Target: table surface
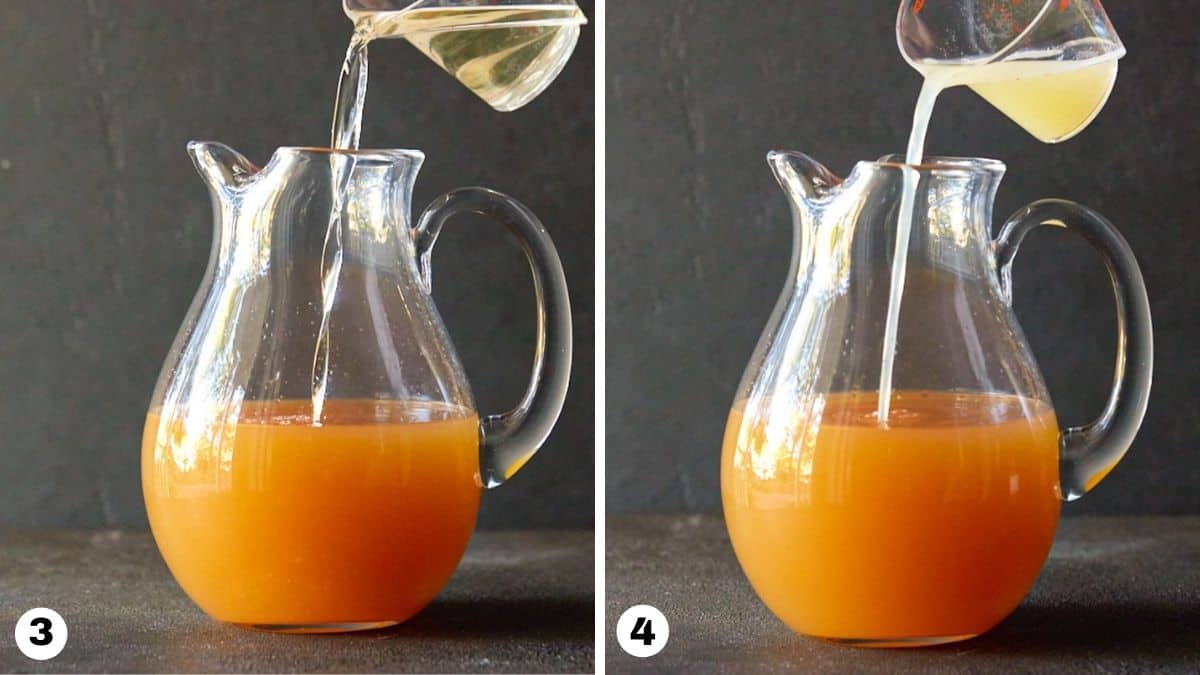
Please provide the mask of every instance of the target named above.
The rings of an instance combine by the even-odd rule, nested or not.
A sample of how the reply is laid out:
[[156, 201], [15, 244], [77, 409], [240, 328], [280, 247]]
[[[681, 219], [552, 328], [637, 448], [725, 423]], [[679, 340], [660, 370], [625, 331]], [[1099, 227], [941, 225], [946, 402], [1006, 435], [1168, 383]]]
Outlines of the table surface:
[[[394, 628], [352, 634], [308, 636], [268, 634], [216, 623], [192, 604], [172, 579], [147, 532], [100, 531], [96, 532], [0, 533], [0, 672], [590, 672], [594, 670], [594, 540], [591, 532], [477, 532], [452, 581], [426, 611]], [[69, 638], [63, 653], [46, 663], [26, 659], [12, 643], [12, 629], [21, 613], [37, 605], [56, 609], [68, 624]]]
[[[859, 649], [834, 645], [793, 634], [763, 606], [740, 571], [721, 518], [709, 516], [609, 518], [606, 539], [607, 634], [605, 656], [609, 672], [655, 672], [1004, 673], [1055, 672], [1120, 673], [1173, 672], [1200, 673], [1200, 517], [1080, 518], [1062, 520], [1052, 552], [1033, 591], [1010, 617], [993, 631], [973, 640], [940, 647], [903, 650]], [[614, 635], [616, 620], [628, 606], [645, 603], [660, 608], [670, 623], [669, 641], [660, 655], [637, 660], [620, 650]]]

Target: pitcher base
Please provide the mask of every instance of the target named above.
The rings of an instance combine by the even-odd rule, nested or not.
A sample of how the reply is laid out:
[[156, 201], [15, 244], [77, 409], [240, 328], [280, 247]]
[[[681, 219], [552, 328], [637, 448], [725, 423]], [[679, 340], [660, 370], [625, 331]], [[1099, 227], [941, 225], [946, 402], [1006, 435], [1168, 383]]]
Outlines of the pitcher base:
[[264, 632], [299, 634], [320, 634], [354, 632], [380, 629], [398, 625], [401, 621], [381, 621], [377, 622], [356, 622], [312, 624], [254, 624], [240, 623], [234, 624], [241, 627]]
[[961, 634], [959, 635], [910, 637], [894, 638], [841, 638], [818, 636], [814, 636], [821, 640], [838, 645], [865, 648], [905, 648], [937, 646], [972, 639], [979, 634]]

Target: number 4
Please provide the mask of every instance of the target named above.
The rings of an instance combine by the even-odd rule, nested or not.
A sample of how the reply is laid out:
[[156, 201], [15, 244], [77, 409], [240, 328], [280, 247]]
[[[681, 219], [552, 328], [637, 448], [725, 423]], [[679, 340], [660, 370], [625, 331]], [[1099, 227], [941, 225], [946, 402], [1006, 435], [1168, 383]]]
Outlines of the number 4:
[[656, 636], [652, 631], [652, 621], [644, 617], [638, 617], [634, 626], [630, 634], [630, 638], [634, 640], [641, 640], [643, 644], [648, 646], [653, 644]]

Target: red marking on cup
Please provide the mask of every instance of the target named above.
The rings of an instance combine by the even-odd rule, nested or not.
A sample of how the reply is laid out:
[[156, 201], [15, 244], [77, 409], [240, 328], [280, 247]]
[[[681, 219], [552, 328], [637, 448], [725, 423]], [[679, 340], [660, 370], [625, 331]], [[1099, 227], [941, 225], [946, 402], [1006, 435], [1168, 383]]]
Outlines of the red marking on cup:
[[926, 0], [915, 0], [913, 7], [914, 14], [920, 12], [924, 6]]

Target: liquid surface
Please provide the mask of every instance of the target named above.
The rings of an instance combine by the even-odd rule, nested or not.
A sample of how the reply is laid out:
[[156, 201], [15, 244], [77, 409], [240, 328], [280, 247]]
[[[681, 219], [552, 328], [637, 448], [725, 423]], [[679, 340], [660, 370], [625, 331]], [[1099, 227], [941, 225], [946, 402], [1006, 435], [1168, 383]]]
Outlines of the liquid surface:
[[[1081, 132], [1100, 112], [1112, 91], [1117, 72], [1117, 57], [1082, 61], [1060, 60], [1009, 60], [986, 64], [927, 63], [917, 67], [925, 78], [915, 111], [905, 160], [908, 165], [921, 165], [929, 123], [937, 98], [946, 88], [967, 85], [1038, 139], [1047, 142], [1061, 142]], [[918, 173], [906, 168], [891, 274], [888, 306], [882, 350], [878, 418], [885, 423], [889, 418], [897, 335], [914, 209]]]
[[480, 494], [478, 474], [478, 420], [472, 411], [438, 404], [365, 400], [325, 400], [320, 426], [314, 425], [311, 401], [245, 402], [235, 416], [213, 409], [151, 411], [146, 421], [142, 451], [143, 488], [150, 522], [158, 547], [179, 584], [202, 609], [218, 620], [243, 624], [295, 626], [406, 620], [430, 602], [449, 579], [463, 553], [474, 526]]
[[1099, 113], [1108, 99], [1114, 85], [1118, 69], [1118, 60], [1111, 58], [1080, 65], [1070, 61], [1006, 61], [979, 66], [935, 65], [920, 69], [927, 79], [942, 83], [943, 87], [965, 84], [1036, 138], [1047, 143], [1061, 142], [1081, 132]]
[[760, 598], [794, 631], [826, 638], [880, 640], [972, 635], [988, 630], [1014, 609], [1031, 587], [1049, 551], [1059, 515], [1057, 422], [1050, 406], [1014, 396], [900, 390], [895, 395], [888, 428], [876, 422], [877, 394], [856, 392], [828, 395], [822, 407], [789, 415], [748, 413], [743, 400], [731, 412], [723, 446], [722, 489], [725, 516], [737, 557]]

